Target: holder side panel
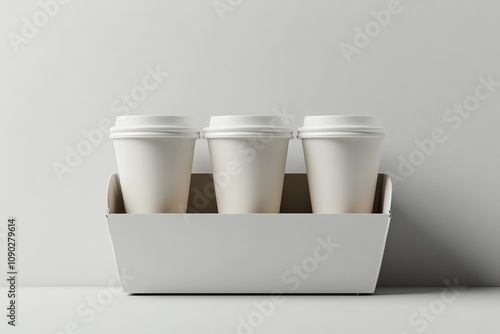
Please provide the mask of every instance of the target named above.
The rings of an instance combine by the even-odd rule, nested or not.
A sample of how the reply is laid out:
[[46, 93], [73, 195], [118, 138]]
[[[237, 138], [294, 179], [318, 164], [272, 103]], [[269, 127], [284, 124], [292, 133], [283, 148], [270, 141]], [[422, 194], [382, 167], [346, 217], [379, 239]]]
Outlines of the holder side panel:
[[129, 293], [270, 293], [277, 288], [284, 293], [373, 293], [376, 285], [389, 224], [388, 215], [358, 214], [350, 215], [266, 214], [242, 215], [188, 214], [119, 215], [111, 214], [108, 218], [118, 269], [136, 278], [122, 288]]

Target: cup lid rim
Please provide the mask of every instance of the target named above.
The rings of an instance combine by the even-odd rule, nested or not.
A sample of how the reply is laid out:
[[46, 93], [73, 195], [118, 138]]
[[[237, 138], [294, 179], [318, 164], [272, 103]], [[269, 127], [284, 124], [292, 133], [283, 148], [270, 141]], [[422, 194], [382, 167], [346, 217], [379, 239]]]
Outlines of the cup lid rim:
[[261, 137], [286, 138], [290, 139], [294, 138], [293, 131], [247, 131], [243, 130], [241, 131], [225, 130], [223, 131], [218, 131], [210, 132], [204, 131], [203, 138], [209, 139], [224, 138]]
[[199, 132], [170, 132], [148, 131], [144, 132], [136, 131], [130, 132], [114, 132], [110, 133], [109, 138], [112, 139], [140, 138], [189, 138], [196, 139], [200, 138]]
[[198, 129], [179, 126], [161, 126], [146, 125], [142, 126], [138, 126], [110, 127], [110, 133], [125, 132], [156, 132], [173, 133], [196, 132], [200, 133]]
[[199, 129], [196, 128], [193, 118], [188, 116], [164, 115], [125, 115], [116, 117], [115, 126], [111, 127], [109, 132], [146, 132], [150, 131], [155, 132], [171, 132], [175, 133], [188, 132], [188, 133], [195, 132], [199, 133]]
[[281, 132], [293, 132], [293, 129], [279, 126], [270, 126], [248, 125], [240, 125], [242, 126], [214, 127], [207, 127], [203, 128], [203, 131], [212, 133], [215, 132], [232, 132], [236, 131], [253, 132], [251, 131], [260, 132], [268, 132], [272, 133]]
[[314, 132], [354, 132], [377, 133], [385, 133], [385, 129], [381, 127], [359, 126], [324, 126], [322, 127], [299, 127], [298, 130], [299, 133]]
[[313, 116], [305, 116], [303, 126], [298, 128], [298, 134], [311, 133], [329, 133], [327, 132], [336, 133], [345, 133], [349, 132], [358, 133], [373, 133], [384, 134], [385, 130], [379, 117], [371, 115], [317, 115]]
[[271, 115], [219, 115], [210, 117], [210, 123], [208, 127], [203, 128], [204, 133], [229, 132], [236, 132], [281, 133], [293, 133], [293, 129], [287, 127], [283, 122], [278, 122], [276, 125], [276, 120], [280, 120], [279, 117]]
[[347, 131], [343, 132], [339, 131], [338, 132], [332, 131], [326, 131], [324, 132], [299, 132], [296, 138], [303, 139], [312, 139], [317, 138], [315, 139], [326, 138], [385, 138], [386, 134], [383, 132], [361, 132]]

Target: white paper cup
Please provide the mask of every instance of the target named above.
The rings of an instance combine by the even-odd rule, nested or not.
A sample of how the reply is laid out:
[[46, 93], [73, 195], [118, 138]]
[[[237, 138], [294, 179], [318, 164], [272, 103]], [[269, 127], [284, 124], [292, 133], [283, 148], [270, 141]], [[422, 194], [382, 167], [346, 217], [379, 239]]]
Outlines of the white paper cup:
[[289, 140], [293, 137], [293, 131], [280, 124], [280, 119], [272, 116], [213, 116], [210, 122], [210, 126], [204, 129], [204, 136], [208, 141], [218, 209], [218, 213], [279, 213], [280, 209], [287, 153]]
[[126, 213], [186, 213], [195, 143], [200, 134], [194, 127], [192, 119], [180, 116], [122, 116], [117, 118], [115, 126], [110, 129], [110, 138], [113, 139]]
[[379, 118], [371, 116], [354, 116], [332, 115], [330, 116], [311, 116], [305, 117], [304, 126], [298, 129], [298, 138], [302, 139], [313, 213], [372, 213], [381, 153], [382, 142], [385, 135]]

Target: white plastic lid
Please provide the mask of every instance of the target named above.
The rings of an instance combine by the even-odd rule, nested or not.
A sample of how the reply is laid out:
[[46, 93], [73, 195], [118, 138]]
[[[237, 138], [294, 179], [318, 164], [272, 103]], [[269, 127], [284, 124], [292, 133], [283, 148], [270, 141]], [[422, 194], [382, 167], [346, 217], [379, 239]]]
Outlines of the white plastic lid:
[[293, 138], [293, 130], [283, 125], [283, 121], [278, 116], [235, 115], [228, 115], [224, 116], [215, 116], [211, 117], [209, 127], [204, 128], [204, 138], [227, 138], [261, 136], [287, 138]]
[[184, 116], [167, 116], [145, 115], [134, 115], [130, 116], [120, 116], [116, 118], [115, 126], [110, 129], [110, 138], [114, 139], [123, 138], [156, 137], [199, 138], [199, 132], [196, 128], [193, 118]]
[[303, 127], [298, 128], [298, 138], [317, 138], [340, 137], [385, 137], [385, 132], [379, 117], [373, 116], [343, 115], [321, 115], [319, 116], [309, 116], [305, 117]]

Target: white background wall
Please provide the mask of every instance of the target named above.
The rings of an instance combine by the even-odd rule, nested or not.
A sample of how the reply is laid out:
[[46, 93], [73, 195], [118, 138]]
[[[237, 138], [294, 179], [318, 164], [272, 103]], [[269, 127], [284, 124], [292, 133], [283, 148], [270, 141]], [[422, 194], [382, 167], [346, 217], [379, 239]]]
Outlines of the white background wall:
[[[26, 30], [18, 53], [13, 46], [23, 35], [24, 17], [33, 23], [33, 15], [43, 23], [40, 4], [35, 1], [4, 0], [0, 2], [2, 47], [0, 107], [1, 111], [1, 232], [5, 233], [6, 217], [14, 214], [20, 222], [20, 285], [45, 286], [105, 286], [115, 270], [105, 216], [105, 192], [109, 175], [116, 171], [112, 144], [107, 138], [91, 147], [92, 152], [59, 179], [51, 166], [56, 162], [66, 165], [67, 148], [75, 149], [86, 139], [82, 132], [98, 128], [101, 121], [112, 120], [124, 110], [119, 98], [141, 84], [148, 67], [159, 68], [170, 75], [130, 112], [137, 114], [183, 114], [197, 117], [200, 127], [207, 124], [211, 115], [248, 113], [271, 114], [276, 109], [294, 115], [292, 126], [299, 127], [305, 115], [336, 113], [381, 115], [388, 132], [381, 169], [397, 176], [401, 158], [417, 157], [415, 140], [428, 139], [437, 127], [448, 138], [403, 181], [397, 177], [392, 222], [379, 284], [399, 286], [418, 285], [443, 285], [443, 280], [457, 277], [462, 285], [500, 285], [500, 229], [498, 207], [500, 200], [500, 86], [467, 117], [448, 122], [443, 118], [447, 109], [464, 102], [472, 103], [479, 76], [500, 82], [500, 1], [448, 1], [401, 0], [398, 15], [348, 62], [340, 47], [342, 42], [354, 45], [355, 27], [363, 28], [374, 19], [371, 12], [386, 9], [390, 1], [283, 1], [245, 0], [219, 16], [211, 0], [165, 1], [122, 1], [74, 0], [62, 6], [37, 33]], [[300, 140], [291, 142], [287, 171], [304, 171]], [[209, 171], [209, 164], [206, 140], [198, 141], [194, 171]], [[5, 240], [1, 240], [1, 257], [5, 262]]]

